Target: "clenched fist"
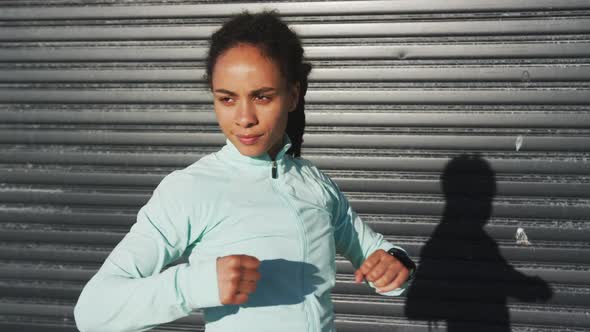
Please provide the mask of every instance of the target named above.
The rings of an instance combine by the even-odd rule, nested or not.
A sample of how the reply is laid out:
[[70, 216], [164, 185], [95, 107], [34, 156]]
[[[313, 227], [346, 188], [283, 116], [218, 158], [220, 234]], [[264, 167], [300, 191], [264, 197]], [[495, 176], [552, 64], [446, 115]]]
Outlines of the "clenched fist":
[[217, 275], [220, 299], [222, 304], [241, 304], [247, 301], [250, 294], [255, 291], [257, 282], [260, 278], [260, 274], [258, 270], [260, 262], [256, 257], [245, 255], [230, 255], [217, 258]]
[[408, 270], [399, 260], [388, 253], [384, 249], [379, 249], [370, 255], [355, 272], [355, 282], [359, 283], [364, 279], [372, 283], [377, 287], [377, 291], [381, 293], [388, 292], [400, 287], [408, 278], [411, 271]]

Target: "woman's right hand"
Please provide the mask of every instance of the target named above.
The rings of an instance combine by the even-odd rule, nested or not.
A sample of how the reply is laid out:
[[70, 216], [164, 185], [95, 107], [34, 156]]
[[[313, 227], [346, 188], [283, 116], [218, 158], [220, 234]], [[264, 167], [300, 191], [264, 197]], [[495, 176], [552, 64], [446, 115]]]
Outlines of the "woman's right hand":
[[244, 303], [248, 300], [249, 294], [255, 292], [257, 281], [261, 278], [258, 269], [260, 262], [256, 257], [245, 255], [229, 255], [217, 258], [217, 276], [220, 300], [222, 304], [240, 304]]

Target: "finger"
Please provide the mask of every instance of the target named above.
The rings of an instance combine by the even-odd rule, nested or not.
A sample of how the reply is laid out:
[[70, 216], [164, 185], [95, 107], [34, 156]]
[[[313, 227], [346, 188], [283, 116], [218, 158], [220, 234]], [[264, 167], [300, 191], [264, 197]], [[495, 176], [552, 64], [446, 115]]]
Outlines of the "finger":
[[220, 280], [231, 283], [237, 283], [241, 278], [242, 273], [241, 270], [237, 269], [238, 268], [233, 268], [224, 273], [219, 276]]
[[394, 266], [389, 266], [389, 267], [382, 276], [377, 279], [373, 282], [374, 286], [378, 287], [383, 287], [390, 284], [397, 277], [399, 270]]
[[387, 264], [382, 261], [381, 261], [376, 265], [368, 272], [366, 276], [367, 280], [373, 282], [383, 276], [387, 270], [389, 266], [389, 264]]
[[363, 262], [359, 269], [362, 274], [366, 276], [367, 273], [380, 261], [382, 256], [377, 252], [376, 252], [372, 254]]
[[404, 267], [402, 270], [400, 270], [396, 277], [390, 284], [385, 286], [381, 288], [381, 287], [376, 290], [379, 292], [387, 292], [398, 288], [408, 279], [409, 273], [408, 269]]
[[220, 261], [221, 262], [221, 266], [225, 269], [235, 268], [239, 268], [240, 266], [240, 257], [236, 255], [228, 255], [230, 256], [218, 257], [217, 259], [218, 265]]
[[244, 255], [240, 255], [240, 264], [243, 268], [250, 269], [258, 269], [260, 262], [256, 257], [252, 256]]
[[253, 282], [257, 282], [261, 277], [261, 275], [258, 271], [254, 270], [242, 270], [241, 277], [240, 279], [243, 280]]
[[248, 294], [253, 293], [256, 289], [257, 284], [256, 283], [251, 281], [247, 281], [243, 280], [244, 281], [241, 281], [237, 289], [238, 293], [243, 293]]
[[249, 298], [248, 294], [244, 293], [236, 293], [233, 298], [231, 302], [231, 304], [241, 304], [247, 302]]
[[237, 282], [230, 282], [232, 283], [222, 284], [220, 285], [221, 287], [219, 291], [220, 299], [222, 304], [233, 304], [235, 301], [235, 296], [238, 292], [237, 290], [239, 283]]
[[360, 270], [356, 270], [354, 274], [355, 278], [355, 282], [358, 283], [362, 282], [362, 281], [364, 277], [362, 273], [361, 274]]

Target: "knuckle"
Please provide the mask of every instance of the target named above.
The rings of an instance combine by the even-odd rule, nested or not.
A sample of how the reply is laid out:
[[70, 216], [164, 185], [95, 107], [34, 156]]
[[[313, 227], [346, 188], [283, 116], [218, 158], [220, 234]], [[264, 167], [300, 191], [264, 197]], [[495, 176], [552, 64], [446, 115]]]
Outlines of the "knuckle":
[[392, 265], [391, 265], [387, 268], [387, 272], [391, 274], [395, 275], [401, 272], [401, 267], [394, 264]]
[[237, 290], [237, 284], [233, 282], [231, 282], [226, 285], [225, 290], [226, 291], [225, 293], [226, 295], [231, 297], [231, 296], [235, 295], [235, 294]]
[[228, 276], [229, 280], [234, 281], [235, 281], [239, 280], [241, 275], [239, 271], [234, 269], [232, 269]]
[[250, 257], [252, 264], [256, 266], [257, 268], [260, 264], [260, 260], [257, 258], [253, 256], [250, 256]]
[[216, 262], [219, 269], [220, 268], [225, 268], [228, 262], [228, 258], [226, 257], [218, 257]]
[[400, 271], [404, 266], [396, 259], [395, 259], [389, 264], [389, 268], [396, 271]]
[[391, 263], [389, 264], [395, 264], [396, 262], [399, 263], [399, 260], [393, 256], [388, 254], [389, 255], [384, 256], [383, 259], [388, 261], [389, 262]]
[[240, 262], [241, 262], [240, 256], [236, 255], [232, 255], [234, 256], [231, 256], [231, 265], [232, 267], [236, 267], [240, 266]]
[[399, 273], [394, 270], [390, 270], [388, 273], [388, 278], [389, 276], [390, 280], [394, 280], [394, 279], [398, 274]]
[[383, 265], [379, 265], [375, 267], [372, 272], [373, 273], [377, 276], [379, 276], [383, 275], [386, 270], [385, 269]]
[[238, 286], [237, 281], [231, 281], [227, 284], [226, 289], [229, 296], [230, 296], [236, 292]]

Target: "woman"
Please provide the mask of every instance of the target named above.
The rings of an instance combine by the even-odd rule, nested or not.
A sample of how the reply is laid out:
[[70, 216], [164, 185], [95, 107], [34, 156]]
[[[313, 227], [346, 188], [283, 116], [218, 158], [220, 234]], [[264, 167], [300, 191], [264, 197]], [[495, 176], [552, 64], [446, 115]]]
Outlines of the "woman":
[[[330, 293], [335, 284], [335, 256], [337, 252], [349, 259], [356, 268], [355, 280], [360, 283], [364, 279], [386, 295], [397, 295], [403, 291], [412, 266], [404, 251], [386, 241], [361, 221], [335, 183], [309, 161], [299, 156], [305, 124], [304, 102], [310, 65], [303, 62], [303, 51], [299, 38], [279, 18], [276, 12], [249, 13], [245, 12], [234, 17], [213, 34], [207, 61], [206, 79], [214, 96], [214, 107], [218, 122], [226, 138], [226, 145], [185, 168], [169, 173], [155, 189], [151, 198], [139, 211], [136, 222], [82, 291], [74, 312], [80, 331], [142, 331], [188, 315], [194, 309], [203, 309], [207, 331], [335, 331]], [[188, 263], [177, 264], [161, 272], [161, 268], [183, 255], [188, 257]]]

